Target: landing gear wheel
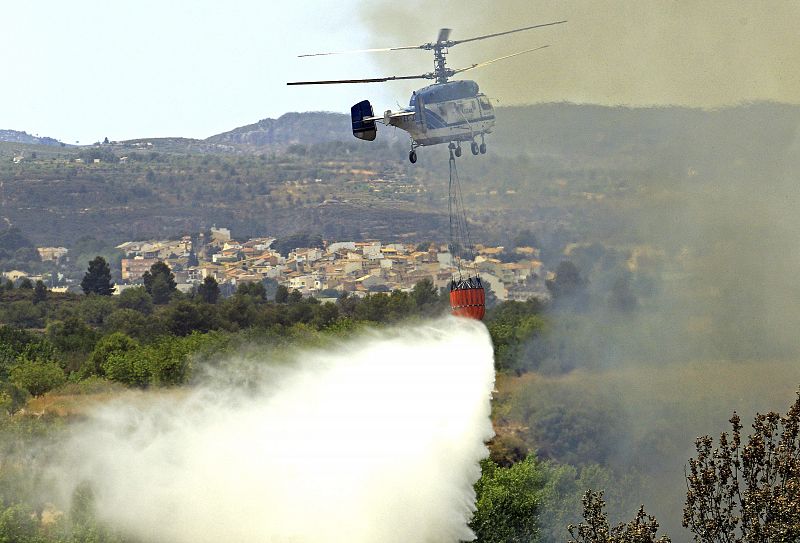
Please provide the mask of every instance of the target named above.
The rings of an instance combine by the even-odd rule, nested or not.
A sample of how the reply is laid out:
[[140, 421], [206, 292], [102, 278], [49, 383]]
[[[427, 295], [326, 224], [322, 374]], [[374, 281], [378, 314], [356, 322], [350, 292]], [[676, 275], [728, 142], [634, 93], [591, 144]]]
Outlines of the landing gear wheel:
[[417, 162], [417, 155], [414, 149], [409, 152], [409, 161], [413, 164]]
[[481, 143], [479, 147], [479, 150], [481, 154], [485, 154], [487, 149], [487, 147], [485, 143]]
[[471, 151], [473, 155], [478, 155], [479, 153], [479, 147], [478, 143], [473, 141], [471, 144]]
[[455, 148], [455, 156], [457, 157], [461, 157], [462, 153], [462, 149], [460, 145]]

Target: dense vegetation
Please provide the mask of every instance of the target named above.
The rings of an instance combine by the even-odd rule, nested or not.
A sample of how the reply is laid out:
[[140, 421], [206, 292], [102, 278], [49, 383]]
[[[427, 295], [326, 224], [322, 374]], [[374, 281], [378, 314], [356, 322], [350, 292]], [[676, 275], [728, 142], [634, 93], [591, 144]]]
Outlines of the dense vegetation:
[[[72, 394], [106, 390], [114, 384], [137, 388], [180, 386], [191, 382], [195, 365], [254, 342], [275, 346], [305, 344], [345, 335], [365, 324], [377, 326], [444, 313], [446, 303], [429, 281], [419, 282], [411, 292], [374, 293], [362, 299], [344, 295], [335, 303], [322, 303], [279, 287], [270, 298], [262, 284], [242, 284], [234, 295], [223, 299], [212, 279], [187, 296], [176, 291], [167, 270], [154, 265], [145, 284], [114, 297], [92, 292], [95, 282], [87, 281], [88, 295], [59, 294], [7, 284], [0, 292], [3, 325], [0, 329], [0, 408], [7, 413], [1, 420], [2, 443], [7, 450], [24, 450], [27, 444], [44, 438], [55, 439], [64, 420], [51, 414], [38, 419], [24, 413], [36, 398], [58, 389]], [[603, 393], [576, 398], [586, 390], [554, 389], [550, 395], [543, 389], [518, 395], [528, 401], [511, 402], [507, 392], [497, 397], [494, 420], [500, 435], [491, 443], [491, 457], [483, 463], [483, 476], [476, 486], [478, 509], [471, 525], [480, 541], [561, 541], [567, 524], [578, 522], [582, 499], [587, 524], [573, 535], [577, 541], [632, 541], [630, 533], [656, 534], [657, 523], [641, 511], [634, 521], [611, 530], [601, 496], [583, 493], [588, 489], [612, 489], [612, 516], [619, 519], [638, 504], [647, 476], [634, 465], [617, 465], [614, 444], [626, 423], [624, 414]], [[536, 301], [500, 303], [488, 312], [486, 322], [495, 346], [498, 370], [509, 379], [536, 368], [538, 356], [530, 358], [529, 345], [550, 342], [554, 323], [576, 318], [575, 302], [587, 313], [595, 303], [624, 313], [631, 310], [592, 296], [580, 273], [566, 265], [549, 286], [554, 297], [550, 306]], [[23, 463], [0, 467], [4, 487], [0, 534], [10, 541], [123, 541], [120, 536], [95, 523], [91, 513], [92, 489], [80, 488], [73, 501], [76, 509], [49, 522], [48, 504], [36, 501], [30, 469]], [[107, 275], [100, 262], [90, 263], [86, 276]], [[708, 461], [709, 445], [703, 440], [697, 466]], [[598, 526], [610, 534], [608, 539], [586, 538]], [[530, 425], [522, 433], [506, 426], [516, 420]], [[616, 431], [603, 421], [618, 420]]]

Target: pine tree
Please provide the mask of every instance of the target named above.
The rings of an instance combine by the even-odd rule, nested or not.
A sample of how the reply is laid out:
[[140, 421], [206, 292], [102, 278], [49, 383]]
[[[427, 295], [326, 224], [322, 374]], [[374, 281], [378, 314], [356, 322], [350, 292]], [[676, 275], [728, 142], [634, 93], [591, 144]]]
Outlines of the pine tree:
[[98, 256], [89, 263], [88, 269], [81, 283], [81, 287], [85, 294], [95, 294], [109, 296], [113, 293], [114, 285], [111, 281], [110, 267], [102, 256]]
[[143, 280], [145, 288], [152, 298], [154, 304], [163, 304], [168, 303], [173, 293], [177, 290], [177, 286], [174, 275], [168, 265], [163, 262], [157, 262], [151, 266], [150, 270], [144, 273]]
[[217, 282], [213, 276], [206, 276], [202, 284], [198, 287], [197, 294], [204, 302], [211, 304], [215, 304], [219, 298], [220, 290]]
[[44, 283], [40, 280], [38, 280], [35, 285], [33, 299], [33, 303], [36, 304], [45, 301], [47, 297], [48, 290]]

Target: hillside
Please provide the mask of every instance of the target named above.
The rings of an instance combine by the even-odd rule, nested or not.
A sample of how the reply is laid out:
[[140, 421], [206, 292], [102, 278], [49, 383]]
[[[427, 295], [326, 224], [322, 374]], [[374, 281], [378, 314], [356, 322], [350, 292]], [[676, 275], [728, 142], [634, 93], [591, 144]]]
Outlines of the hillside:
[[326, 112], [311, 112], [307, 113], [287, 113], [276, 119], [264, 119], [252, 124], [241, 127], [209, 137], [206, 141], [212, 143], [240, 145], [254, 147], [277, 146], [285, 146], [291, 144], [312, 144], [342, 140], [352, 137], [349, 116], [342, 114]]
[[6, 129], [0, 129], [0, 142], [4, 142], [19, 143], [35, 145], [63, 145], [58, 140], [48, 137], [43, 137], [33, 136], [25, 132]]
[[[22, 229], [37, 244], [67, 244], [88, 233], [116, 241], [134, 238], [175, 236], [215, 224], [230, 226], [236, 236], [315, 230], [328, 237], [409, 239], [414, 241], [447, 238], [447, 149], [443, 146], [420, 149], [420, 160], [414, 167], [408, 163], [406, 141], [387, 138], [365, 143], [351, 137], [346, 115], [323, 113], [297, 113], [266, 120], [203, 140], [177, 138], [143, 139], [92, 147], [61, 147], [0, 143], [1, 216]], [[791, 152], [800, 124], [800, 107], [775, 104], [757, 104], [711, 111], [676, 108], [638, 109], [560, 104], [498, 109], [497, 133], [488, 136], [489, 154], [478, 159], [468, 154], [457, 163], [477, 241], [502, 241], [518, 229], [533, 229], [547, 246], [587, 238], [623, 243], [639, 242], [643, 233], [628, 226], [631, 210], [663, 210], [659, 198], [687, 198], [688, 182], [697, 188], [723, 186], [732, 180], [768, 180], [775, 169], [798, 163], [797, 153]], [[17, 165], [10, 158], [20, 148], [27, 158]]]

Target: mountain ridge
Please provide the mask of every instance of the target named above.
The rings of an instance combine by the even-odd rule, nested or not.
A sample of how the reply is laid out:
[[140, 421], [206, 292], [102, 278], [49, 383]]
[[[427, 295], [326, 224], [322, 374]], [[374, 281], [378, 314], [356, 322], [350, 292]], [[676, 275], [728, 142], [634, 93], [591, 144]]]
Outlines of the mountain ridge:
[[0, 129], [0, 141], [5, 142], [38, 145], [51, 145], [55, 146], [64, 145], [63, 143], [53, 138], [47, 137], [42, 137], [31, 135], [26, 132], [9, 129]]

